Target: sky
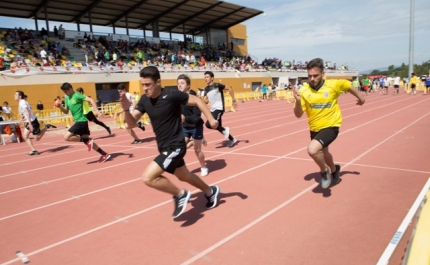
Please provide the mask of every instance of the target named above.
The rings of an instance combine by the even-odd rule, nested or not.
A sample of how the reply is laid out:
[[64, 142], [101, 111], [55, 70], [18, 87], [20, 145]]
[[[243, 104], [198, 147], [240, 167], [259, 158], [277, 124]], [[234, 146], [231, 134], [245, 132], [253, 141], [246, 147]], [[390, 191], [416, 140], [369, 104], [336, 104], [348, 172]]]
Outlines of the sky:
[[[410, 1], [406, 0], [362, 0], [358, 1], [326, 0], [225, 0], [227, 2], [263, 11], [265, 13], [243, 22], [247, 27], [249, 54], [260, 62], [267, 58], [278, 58], [284, 61], [308, 61], [314, 58], [318, 57], [338, 65], [345, 64], [360, 71], [371, 70], [392, 65], [399, 66], [403, 63], [409, 63]], [[430, 0], [415, 0], [414, 45], [414, 63], [419, 64], [430, 59], [430, 35]], [[35, 28], [34, 21], [0, 17], [0, 25], [11, 24], [25, 28]], [[94, 33], [103, 31], [102, 27], [93, 26]], [[130, 34], [142, 35], [142, 30], [136, 31], [130, 30]], [[81, 31], [89, 31], [89, 26], [81, 25]], [[117, 29], [116, 34], [125, 34], [125, 29]], [[60, 23], [50, 22], [51, 29]], [[76, 30], [76, 25], [72, 27], [65, 26], [66, 29]], [[39, 28], [43, 27], [44, 22], [40, 21]]]

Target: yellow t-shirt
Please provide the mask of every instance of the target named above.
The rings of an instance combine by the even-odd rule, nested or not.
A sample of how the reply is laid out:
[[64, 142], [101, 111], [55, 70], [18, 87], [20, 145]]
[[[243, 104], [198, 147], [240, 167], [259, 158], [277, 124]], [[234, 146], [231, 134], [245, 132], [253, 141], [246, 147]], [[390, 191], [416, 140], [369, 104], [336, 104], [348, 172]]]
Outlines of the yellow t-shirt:
[[91, 110], [91, 108], [89, 104], [89, 102], [85, 101], [83, 101], [83, 113], [84, 115], [88, 114]]
[[317, 91], [311, 88], [307, 83], [300, 88], [301, 102], [301, 107], [308, 117], [308, 123], [311, 131], [316, 132], [320, 131], [322, 129], [330, 127], [340, 127], [342, 123], [342, 116], [337, 99], [340, 94], [347, 91], [351, 88], [351, 83], [347, 80], [325, 80], [321, 88]]
[[411, 85], [412, 84], [416, 84], [415, 85], [419, 83], [419, 80], [417, 76], [413, 76], [410, 80]]

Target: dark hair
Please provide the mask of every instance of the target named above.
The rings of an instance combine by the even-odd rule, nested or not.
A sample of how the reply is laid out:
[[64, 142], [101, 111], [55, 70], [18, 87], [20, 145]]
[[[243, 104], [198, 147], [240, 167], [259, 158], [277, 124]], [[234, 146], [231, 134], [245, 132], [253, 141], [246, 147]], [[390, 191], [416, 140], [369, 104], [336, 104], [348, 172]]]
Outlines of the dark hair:
[[209, 75], [213, 78], [214, 77], [214, 73], [211, 71], [207, 71], [203, 74], [206, 75], [208, 74]]
[[61, 87], [60, 86], [61, 90], [68, 90], [72, 88], [72, 85], [70, 83], [66, 82], [64, 83], [63, 83]]
[[120, 84], [117, 86], [117, 90], [124, 90], [125, 92], [126, 88], [124, 84]]
[[84, 89], [81, 87], [79, 87], [75, 90], [78, 92], [84, 94]]
[[6, 101], [2, 104], [6, 103], [7, 106], [8, 104], [8, 102]]
[[160, 73], [157, 67], [153, 66], [147, 66], [141, 70], [139, 74], [141, 78], [150, 78], [152, 81], [156, 82], [161, 79]]
[[186, 81], [187, 85], [190, 85], [191, 83], [191, 81], [189, 77], [185, 74], [182, 74], [178, 76], [177, 80], [180, 80], [181, 79]]
[[324, 71], [324, 63], [322, 59], [320, 58], [314, 58], [316, 59], [312, 59], [307, 65], [307, 70], [309, 70], [313, 68], [318, 68], [322, 71]]
[[21, 99], [24, 99], [25, 94], [24, 93], [24, 92], [19, 90], [17, 91], [16, 91]]

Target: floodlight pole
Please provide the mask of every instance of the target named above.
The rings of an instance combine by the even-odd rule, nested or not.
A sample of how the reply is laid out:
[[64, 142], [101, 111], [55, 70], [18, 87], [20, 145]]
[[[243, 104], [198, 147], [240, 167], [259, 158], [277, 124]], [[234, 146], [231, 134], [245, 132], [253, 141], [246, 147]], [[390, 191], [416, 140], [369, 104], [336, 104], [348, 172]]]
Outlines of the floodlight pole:
[[414, 62], [414, 6], [415, 0], [410, 0], [410, 27], [409, 50], [409, 69], [408, 74], [410, 78], [411, 76], [411, 74], [415, 71], [413, 70]]

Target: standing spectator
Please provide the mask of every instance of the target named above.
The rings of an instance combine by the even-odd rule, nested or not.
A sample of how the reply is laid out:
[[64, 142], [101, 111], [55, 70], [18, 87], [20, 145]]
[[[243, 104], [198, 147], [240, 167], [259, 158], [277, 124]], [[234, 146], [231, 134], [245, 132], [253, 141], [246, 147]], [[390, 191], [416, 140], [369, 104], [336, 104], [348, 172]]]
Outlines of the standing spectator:
[[41, 111], [42, 109], [43, 111], [44, 107], [41, 101], [39, 99], [37, 106], [36, 105], [37, 110]]
[[41, 31], [41, 35], [43, 39], [43, 40], [47, 41], [48, 39], [48, 31], [44, 28], [43, 27]]
[[57, 39], [58, 35], [58, 31], [57, 26], [54, 26], [54, 35]]
[[337, 138], [342, 122], [342, 114], [338, 104], [338, 97], [344, 92], [349, 92], [358, 99], [357, 105], [362, 105], [366, 102], [361, 94], [353, 88], [348, 80], [324, 80], [324, 64], [322, 59], [317, 58], [310, 61], [307, 65], [307, 69], [309, 82], [304, 85], [299, 91], [295, 88], [294, 93], [295, 100], [294, 113], [297, 118], [301, 118], [305, 112], [308, 118], [311, 140], [307, 148], [308, 154], [312, 158], [319, 168], [322, 177], [321, 186], [324, 189], [328, 188], [332, 182], [336, 184], [340, 181], [339, 177], [340, 165], [334, 165], [333, 157], [329, 150], [329, 145]]
[[58, 35], [59, 39], [64, 39], [64, 31], [63, 26], [61, 23], [58, 30]]

